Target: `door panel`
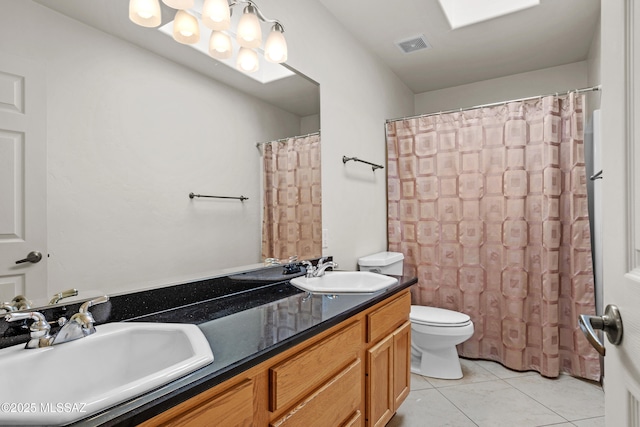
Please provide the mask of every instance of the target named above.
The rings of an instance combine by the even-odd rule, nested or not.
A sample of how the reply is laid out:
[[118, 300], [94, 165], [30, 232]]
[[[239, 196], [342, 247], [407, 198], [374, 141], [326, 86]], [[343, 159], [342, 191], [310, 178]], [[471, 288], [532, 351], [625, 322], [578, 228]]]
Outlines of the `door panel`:
[[[8, 301], [18, 294], [24, 294], [36, 304], [43, 304], [47, 299], [46, 274], [47, 270], [46, 215], [46, 101], [44, 66], [34, 61], [0, 52], [0, 302]], [[40, 251], [46, 256], [36, 264], [28, 262], [16, 265], [15, 261], [25, 258], [30, 251]]]
[[618, 306], [622, 318], [623, 330], [622, 342], [617, 347], [605, 340], [606, 353], [604, 375], [605, 399], [605, 418], [607, 426], [640, 426], [640, 334], [640, 238], [640, 173], [635, 172], [639, 165], [640, 145], [640, 74], [640, 12], [634, 0], [609, 0], [601, 2], [602, 50], [601, 60], [602, 88], [601, 108], [602, 112], [603, 164], [603, 247], [604, 305], [611, 304]]

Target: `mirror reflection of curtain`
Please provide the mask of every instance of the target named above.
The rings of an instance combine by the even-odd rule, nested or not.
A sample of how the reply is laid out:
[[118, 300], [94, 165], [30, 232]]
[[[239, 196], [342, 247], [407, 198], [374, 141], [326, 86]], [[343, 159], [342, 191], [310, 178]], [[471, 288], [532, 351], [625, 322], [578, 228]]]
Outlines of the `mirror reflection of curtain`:
[[497, 361], [514, 370], [536, 370], [546, 376], [555, 377], [561, 372], [594, 380], [600, 379], [600, 358], [581, 333], [577, 322], [579, 313], [595, 313], [594, 288], [590, 241], [583, 142], [583, 96], [571, 94], [559, 97], [551, 96], [492, 107], [396, 121], [387, 124], [388, 160], [389, 250], [403, 252], [405, 256], [405, 274], [417, 276], [419, 281], [412, 294], [414, 304], [452, 309], [470, 315], [475, 325], [475, 335], [457, 348], [462, 356]]
[[286, 259], [295, 255], [300, 259], [316, 258], [322, 255], [321, 238], [321, 205], [320, 134], [313, 134], [301, 137], [296, 137], [267, 143], [263, 145], [264, 179], [264, 205], [262, 235], [262, 258]]

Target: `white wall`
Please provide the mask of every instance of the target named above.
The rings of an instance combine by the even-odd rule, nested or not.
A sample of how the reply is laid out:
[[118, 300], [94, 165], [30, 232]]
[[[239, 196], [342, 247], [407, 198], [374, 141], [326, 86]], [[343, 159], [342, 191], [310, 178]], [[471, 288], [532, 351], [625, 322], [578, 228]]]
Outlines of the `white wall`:
[[386, 169], [374, 171], [368, 166], [351, 162], [342, 164], [342, 155], [354, 156], [376, 163], [385, 164], [386, 154], [384, 124], [387, 118], [413, 114], [413, 94], [375, 55], [364, 50], [360, 45], [317, 0], [273, 0], [262, 8], [271, 16], [275, 16], [285, 24], [289, 53], [289, 64], [319, 83], [321, 92], [322, 181], [323, 191], [323, 227], [328, 230], [328, 246], [323, 253], [333, 255], [342, 269], [355, 269], [358, 257], [387, 249], [386, 206]]
[[588, 68], [586, 60], [565, 65], [528, 72], [449, 88], [416, 94], [415, 99], [415, 114], [423, 114], [502, 101], [587, 87], [588, 83], [587, 72]]
[[[601, 26], [600, 21], [598, 21], [595, 33], [588, 54], [587, 63], [588, 85], [593, 86], [601, 84]], [[601, 92], [595, 92], [587, 95], [587, 107], [589, 116], [591, 116], [592, 111], [600, 107]]]
[[300, 131], [301, 135], [305, 135], [311, 133], [319, 131], [321, 127], [320, 118], [320, 114], [315, 114], [313, 115], [301, 117], [300, 122]]
[[[120, 40], [92, 29], [41, 6], [27, 1], [2, 1], [0, 17], [0, 50], [36, 59], [46, 66], [47, 102], [49, 294], [72, 287], [95, 289], [110, 293], [126, 289], [164, 283], [233, 266], [256, 263], [260, 259], [261, 225], [259, 154], [254, 142], [300, 134], [300, 118]], [[246, 202], [189, 199], [187, 194], [194, 193], [250, 197]]]

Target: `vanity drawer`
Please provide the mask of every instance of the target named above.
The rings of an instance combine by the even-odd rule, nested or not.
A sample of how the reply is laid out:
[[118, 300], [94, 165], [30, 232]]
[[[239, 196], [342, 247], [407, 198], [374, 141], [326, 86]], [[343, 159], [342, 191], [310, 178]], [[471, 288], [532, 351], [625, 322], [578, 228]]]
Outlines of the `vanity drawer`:
[[270, 411], [274, 412], [291, 404], [327, 380], [330, 376], [334, 375], [350, 361], [356, 359], [362, 344], [360, 321], [356, 321], [332, 335], [271, 368], [269, 372], [270, 391], [269, 406]]
[[411, 296], [407, 289], [401, 296], [388, 303], [372, 312], [367, 315], [367, 342], [372, 343], [387, 335], [406, 322], [409, 318], [411, 307]]
[[361, 379], [362, 373], [361, 360], [358, 359], [339, 373], [319, 389], [282, 417], [269, 425], [273, 427], [288, 427], [299, 426], [312, 427], [335, 426], [354, 426], [361, 425], [361, 419], [359, 408], [362, 396], [362, 383]]
[[201, 427], [210, 426], [213, 421], [220, 427], [237, 427], [244, 426], [248, 427], [254, 425], [254, 379], [246, 379], [241, 382], [222, 391], [214, 393], [205, 392], [143, 423], [138, 427], [152, 427], [162, 425], [176, 427]]

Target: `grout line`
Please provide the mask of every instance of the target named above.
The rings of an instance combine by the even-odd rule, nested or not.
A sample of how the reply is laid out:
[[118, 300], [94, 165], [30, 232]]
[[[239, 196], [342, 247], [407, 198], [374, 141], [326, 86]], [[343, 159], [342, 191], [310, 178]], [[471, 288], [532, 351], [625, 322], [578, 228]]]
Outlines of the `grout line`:
[[435, 389], [438, 393], [448, 401], [462, 414], [471, 422], [476, 426], [480, 427], [479, 426], [471, 417], [460, 408], [445, 395], [438, 389], [436, 387]]

